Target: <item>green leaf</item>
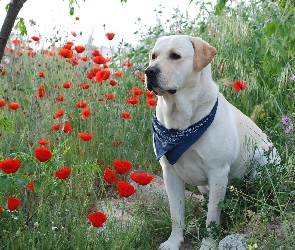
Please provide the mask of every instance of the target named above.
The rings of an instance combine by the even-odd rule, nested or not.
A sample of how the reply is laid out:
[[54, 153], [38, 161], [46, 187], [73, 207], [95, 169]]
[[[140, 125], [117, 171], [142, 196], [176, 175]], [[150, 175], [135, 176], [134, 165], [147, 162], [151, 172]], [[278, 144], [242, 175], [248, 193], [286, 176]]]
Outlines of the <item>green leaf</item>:
[[10, 123], [8, 117], [0, 117], [0, 128], [2, 128], [7, 131], [14, 133], [14, 131], [13, 127]]
[[40, 190], [41, 186], [41, 182], [37, 180], [34, 180], [34, 185], [36, 193], [37, 192]]
[[265, 34], [268, 36], [270, 36], [276, 31], [277, 27], [277, 23], [273, 21], [271, 23], [270, 21], [264, 29]]
[[14, 185], [14, 181], [13, 179], [9, 177], [9, 175], [0, 173], [0, 183], [2, 188], [8, 187], [12, 187]]
[[280, 56], [284, 58], [285, 57], [287, 57], [287, 52], [285, 48], [280, 44], [278, 43], [274, 43], [273, 45], [273, 49], [278, 52], [279, 52]]
[[88, 170], [96, 172], [102, 172], [102, 170], [100, 166], [95, 164], [87, 164], [86, 166], [86, 170]]
[[70, 7], [70, 14], [71, 16], [74, 15], [75, 12], [74, 7]]
[[215, 7], [215, 11], [214, 14], [216, 15], [220, 15], [225, 6], [225, 5], [227, 1], [228, 0], [219, 0], [219, 1]]
[[17, 22], [16, 26], [20, 31], [20, 33], [23, 37], [23, 35], [27, 35], [27, 31], [26, 26], [24, 22], [24, 19], [23, 18], [19, 18], [18, 22]]
[[15, 183], [16, 187], [20, 188], [25, 186], [28, 181], [28, 177], [23, 175], [17, 174], [19, 175], [15, 175]]

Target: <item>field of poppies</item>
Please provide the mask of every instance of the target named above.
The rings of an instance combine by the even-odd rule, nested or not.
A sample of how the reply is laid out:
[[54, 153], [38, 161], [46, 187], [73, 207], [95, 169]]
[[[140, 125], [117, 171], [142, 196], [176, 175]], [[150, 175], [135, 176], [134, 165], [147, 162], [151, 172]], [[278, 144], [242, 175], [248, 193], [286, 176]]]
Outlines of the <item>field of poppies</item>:
[[[188, 20], [185, 14], [175, 10], [175, 14], [163, 24], [151, 28], [143, 35], [137, 47], [121, 43], [112, 55], [104, 55], [94, 46], [75, 43], [76, 31], [62, 41], [53, 41], [49, 49], [42, 48], [43, 38], [32, 34], [26, 38], [18, 36], [16, 32], [12, 35], [0, 66], [0, 234], [0, 249], [155, 249], [170, 233], [169, 209], [159, 200], [151, 204], [143, 202], [137, 192], [140, 185], [146, 185], [152, 182], [155, 174], [161, 175], [161, 169], [153, 154], [151, 118], [158, 99], [155, 94], [146, 90], [144, 80], [144, 70], [148, 63], [148, 53], [158, 36], [165, 34], [186, 34], [201, 37], [217, 49], [218, 53], [212, 64], [214, 79], [227, 99], [255, 121], [268, 135], [281, 155], [282, 160], [279, 166], [270, 164], [260, 169], [260, 177], [252, 180], [233, 180], [226, 199], [220, 206], [223, 212], [221, 229], [217, 229], [216, 241], [230, 233], [245, 233], [249, 250], [264, 246], [268, 249], [290, 249], [295, 244], [294, 229], [295, 184], [294, 165], [294, 103], [295, 60], [292, 48], [286, 48], [285, 57], [281, 59], [281, 52], [276, 45], [279, 38], [279, 30], [274, 30], [269, 36], [269, 24], [289, 13], [273, 4], [253, 2], [249, 4], [227, 9], [219, 15], [204, 15], [206, 4], [202, 5], [194, 20]], [[187, 224], [196, 229], [196, 234], [186, 229], [186, 239], [197, 248], [205, 231], [205, 215], [202, 211], [207, 205], [189, 201], [187, 207]], [[102, 203], [117, 200], [124, 208], [128, 199], [133, 199], [132, 207], [127, 209], [134, 219], [124, 224], [102, 210]], [[110, 43], [116, 39], [115, 32], [105, 34]], [[199, 192], [193, 187], [187, 186], [190, 191]], [[127, 216], [123, 209], [122, 218]], [[288, 19], [294, 22], [294, 16]], [[76, 17], [75, 21], [83, 21]]]

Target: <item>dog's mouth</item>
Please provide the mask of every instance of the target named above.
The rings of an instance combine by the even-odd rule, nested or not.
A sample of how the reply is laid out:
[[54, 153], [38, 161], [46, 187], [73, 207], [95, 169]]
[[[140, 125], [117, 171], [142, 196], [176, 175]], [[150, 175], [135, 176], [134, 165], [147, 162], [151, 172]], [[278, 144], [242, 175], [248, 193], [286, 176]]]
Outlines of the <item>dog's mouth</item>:
[[154, 92], [155, 94], [160, 96], [164, 94], [165, 92], [173, 95], [176, 94], [177, 90], [171, 90], [173, 89], [165, 90], [161, 88], [157, 87], [158, 88], [153, 88], [149, 89], [149, 90]]
[[163, 95], [165, 92], [170, 94], [174, 94], [178, 91], [177, 90], [171, 89], [165, 89], [161, 87], [157, 80], [160, 73], [161, 72], [159, 68], [154, 66], [150, 66], [145, 70], [146, 78], [147, 89], [150, 91], [152, 91], [157, 95]]
[[164, 89], [157, 84], [155, 84], [155, 83], [148, 80], [147, 81], [147, 88], [149, 91], [153, 91], [156, 95], [160, 95], [160, 96], [164, 94], [165, 92], [170, 94], [174, 94], [178, 91], [177, 90], [171, 89]]

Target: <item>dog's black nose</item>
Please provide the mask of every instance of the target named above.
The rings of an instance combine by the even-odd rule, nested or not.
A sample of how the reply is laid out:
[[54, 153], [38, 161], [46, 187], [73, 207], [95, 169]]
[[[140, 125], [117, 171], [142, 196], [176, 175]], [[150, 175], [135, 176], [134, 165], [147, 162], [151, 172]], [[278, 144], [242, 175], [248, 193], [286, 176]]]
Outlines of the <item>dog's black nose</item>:
[[160, 71], [158, 67], [152, 66], [150, 67], [148, 67], [145, 71], [145, 75], [146, 73], [147, 77], [154, 77], [158, 75]]

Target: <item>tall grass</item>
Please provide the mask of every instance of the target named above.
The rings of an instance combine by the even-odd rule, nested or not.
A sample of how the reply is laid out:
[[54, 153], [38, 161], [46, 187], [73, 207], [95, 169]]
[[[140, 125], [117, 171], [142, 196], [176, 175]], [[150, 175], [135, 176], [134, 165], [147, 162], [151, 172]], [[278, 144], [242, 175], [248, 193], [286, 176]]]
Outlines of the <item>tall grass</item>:
[[[112, 72], [123, 71], [125, 77], [110, 76], [119, 82], [116, 86], [109, 85], [107, 80], [100, 83], [87, 79], [86, 74], [93, 67], [92, 60], [86, 62], [80, 61], [78, 66], [73, 65], [57, 54], [50, 56], [46, 53], [37, 52], [34, 57], [28, 56], [26, 49], [9, 45], [15, 51], [4, 56], [12, 61], [5, 67], [6, 75], [0, 75], [0, 98], [7, 103], [18, 102], [22, 107], [13, 111], [6, 106], [0, 108], [0, 138], [1, 148], [0, 159], [19, 158], [23, 164], [15, 174], [0, 173], [0, 206], [4, 207], [0, 215], [0, 249], [155, 249], [170, 233], [169, 208], [161, 201], [144, 202], [139, 194], [127, 199], [119, 198], [115, 186], [104, 182], [103, 175], [105, 168], [112, 167], [114, 159], [126, 159], [132, 162], [134, 168], [161, 175], [161, 170], [153, 152], [152, 141], [151, 116], [155, 110], [146, 104], [147, 99], [144, 94], [137, 97], [141, 103], [137, 105], [126, 104], [126, 99], [132, 96], [130, 90], [135, 86], [145, 91], [144, 82], [136, 77], [136, 73], [143, 72], [148, 62], [148, 52], [159, 35], [172, 34], [185, 34], [202, 37], [217, 49], [218, 53], [212, 64], [214, 79], [227, 99], [255, 121], [268, 135], [278, 150], [282, 160], [280, 166], [270, 164], [267, 168], [261, 168], [261, 177], [253, 180], [233, 180], [225, 202], [220, 205], [223, 211], [222, 227], [216, 238], [232, 233], [246, 233], [249, 245], [263, 245], [268, 249], [291, 249], [295, 242], [292, 232], [294, 225], [294, 132], [285, 133], [286, 126], [280, 121], [286, 116], [291, 117], [290, 127], [294, 125], [294, 84], [290, 78], [294, 73], [294, 55], [287, 53], [288, 62], [276, 73], [265, 71], [265, 46], [272, 46], [271, 39], [264, 34], [266, 19], [272, 19], [274, 5], [254, 1], [249, 4], [227, 9], [222, 15], [214, 16], [210, 11], [203, 15], [209, 7], [203, 4], [193, 20], [187, 20], [185, 13], [176, 12], [165, 24], [151, 28], [143, 35], [139, 46], [135, 48], [127, 44], [120, 44], [109, 65]], [[187, 205], [187, 223], [198, 229], [196, 235], [187, 230], [186, 236], [197, 249], [204, 231], [205, 215], [202, 208], [206, 209], [206, 205], [190, 201]], [[93, 228], [87, 218], [87, 214], [103, 209], [103, 201], [112, 206], [119, 202], [125, 209], [120, 220], [110, 214], [104, 228]], [[50, 142], [48, 147], [54, 156], [45, 163], [39, 162], [34, 155], [35, 148], [39, 146], [37, 140], [47, 138]], [[90, 119], [81, 119], [81, 110], [74, 105], [80, 100], [87, 101], [92, 114]], [[22, 199], [21, 205], [14, 213], [5, 208], [8, 195]], [[63, 124], [66, 119], [74, 127], [71, 134], [52, 130], [51, 125], [58, 123]], [[63, 182], [54, 176], [54, 172], [64, 166], [72, 167], [72, 174]], [[247, 81], [247, 88], [237, 94], [228, 84], [238, 79]], [[94, 137], [90, 142], [82, 141], [77, 134], [81, 132], [93, 133]], [[46, 93], [43, 98], [34, 98], [41, 83], [45, 85]], [[61, 108], [66, 112], [62, 118], [53, 119], [54, 113]], [[27, 191], [28, 180], [34, 180], [35, 191]], [[121, 117], [122, 110], [131, 113], [131, 120], [126, 120]], [[90, 83], [90, 89], [80, 89], [78, 83]], [[135, 64], [129, 68], [121, 65], [128, 59]], [[69, 81], [73, 85], [68, 89], [63, 88], [62, 84]], [[114, 94], [114, 101], [105, 99], [108, 93]], [[127, 214], [132, 216], [132, 220], [122, 223]], [[63, 103], [56, 100], [58, 95], [64, 95]], [[275, 7], [279, 15], [285, 13], [280, 7]], [[45, 78], [39, 77], [38, 71], [45, 72]], [[21, 50], [23, 54], [18, 56], [16, 50]], [[21, 45], [27, 45], [24, 39]], [[119, 176], [124, 180], [128, 176]]]

